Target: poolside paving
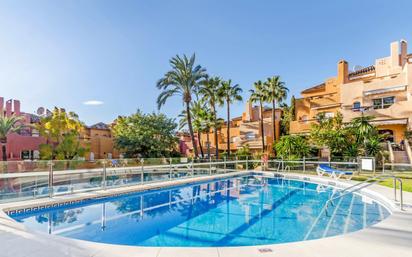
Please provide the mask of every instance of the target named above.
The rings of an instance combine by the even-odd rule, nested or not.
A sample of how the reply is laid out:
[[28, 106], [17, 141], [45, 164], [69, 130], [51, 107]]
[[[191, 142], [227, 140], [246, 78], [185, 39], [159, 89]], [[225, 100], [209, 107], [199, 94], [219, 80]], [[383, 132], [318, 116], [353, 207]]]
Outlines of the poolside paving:
[[[405, 206], [403, 212], [395, 207], [392, 215], [383, 221], [369, 228], [343, 235], [314, 240], [272, 245], [239, 247], [213, 247], [193, 248], [171, 247], [139, 247], [103, 244], [72, 239], [28, 230], [27, 228], [9, 218], [4, 212], [0, 211], [0, 240], [1, 244], [0, 257], [6, 256], [21, 257], [64, 257], [68, 256], [83, 257], [115, 257], [119, 256], [148, 257], [244, 257], [256, 256], [279, 257], [285, 256], [314, 257], [366, 257], [370, 256], [377, 257], [412, 257], [412, 193], [404, 192], [404, 200]], [[144, 186], [112, 189], [100, 192], [87, 192], [70, 196], [60, 196], [52, 199], [52, 202], [59, 202], [77, 198], [87, 198], [139, 190], [145, 190], [161, 186], [195, 182], [202, 180], [211, 179], [211, 177], [204, 178], [192, 178], [188, 180], [159, 182]], [[393, 189], [377, 185], [371, 185], [368, 190], [383, 195], [391, 205], [395, 206]], [[46, 198], [16, 203], [12, 203], [0, 205], [0, 209], [6, 209], [14, 207], [25, 207], [43, 203], [50, 202], [50, 199]], [[287, 174], [295, 178], [301, 179], [305, 178], [322, 183], [335, 183], [331, 179], [299, 174]], [[339, 181], [347, 185], [357, 183], [352, 181]]]

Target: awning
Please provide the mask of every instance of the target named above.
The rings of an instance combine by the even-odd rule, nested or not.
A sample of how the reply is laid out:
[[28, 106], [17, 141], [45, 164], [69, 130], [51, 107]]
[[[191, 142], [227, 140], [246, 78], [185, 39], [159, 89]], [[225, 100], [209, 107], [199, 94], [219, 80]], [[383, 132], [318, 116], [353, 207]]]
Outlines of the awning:
[[377, 94], [381, 94], [391, 92], [401, 91], [405, 91], [407, 86], [405, 85], [403, 86], [398, 86], [386, 88], [373, 90], [365, 91], [363, 92], [364, 96], [374, 95]]
[[370, 122], [371, 124], [376, 125], [407, 125], [408, 123], [408, 119], [390, 119], [386, 120], [374, 120]]

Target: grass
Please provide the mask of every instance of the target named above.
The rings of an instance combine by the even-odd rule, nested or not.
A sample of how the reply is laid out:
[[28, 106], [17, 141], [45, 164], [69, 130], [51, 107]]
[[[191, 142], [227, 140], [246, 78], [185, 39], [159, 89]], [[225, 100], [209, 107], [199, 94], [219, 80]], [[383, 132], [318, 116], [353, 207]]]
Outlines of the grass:
[[[410, 172], [396, 172], [392, 174], [396, 176], [401, 179], [402, 179], [403, 185], [403, 190], [408, 192], [412, 192], [412, 173]], [[352, 179], [352, 180], [361, 181], [367, 180], [368, 178], [373, 177], [373, 174], [361, 174], [359, 175], [355, 175]], [[388, 187], [393, 188], [393, 179], [389, 178], [379, 182], [379, 185], [382, 185]], [[399, 184], [398, 182], [397, 187], [399, 190]]]
[[[394, 175], [399, 178], [402, 179], [403, 186], [403, 190], [407, 192], [412, 192], [412, 171], [408, 170], [406, 171], [397, 171], [389, 173], [389, 172], [386, 174], [390, 175]], [[355, 174], [352, 179], [352, 180], [357, 181], [364, 181], [371, 177], [380, 175], [383, 174], [379, 171], [378, 170], [375, 174], [371, 173], [365, 173], [363, 172], [359, 174]], [[393, 188], [393, 178], [389, 178], [379, 182], [379, 186], [380, 185], [388, 187]], [[307, 174], [316, 175], [316, 171], [311, 169], [307, 169], [305, 173]], [[295, 170], [290, 171], [293, 172], [300, 172], [302, 171]], [[399, 182], [396, 187], [399, 188]]]

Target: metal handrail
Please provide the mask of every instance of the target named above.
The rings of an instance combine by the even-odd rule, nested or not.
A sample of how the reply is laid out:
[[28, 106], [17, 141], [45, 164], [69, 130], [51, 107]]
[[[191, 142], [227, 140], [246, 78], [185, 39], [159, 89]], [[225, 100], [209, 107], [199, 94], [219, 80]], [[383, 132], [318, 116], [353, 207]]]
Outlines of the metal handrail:
[[326, 209], [328, 206], [330, 202], [333, 206], [333, 201], [346, 195], [352, 193], [359, 191], [365, 188], [378, 183], [388, 178], [393, 178], [394, 196], [395, 201], [397, 201], [397, 183], [396, 183], [398, 180], [400, 187], [400, 209], [403, 210], [403, 186], [402, 179], [399, 178], [393, 175], [386, 174], [382, 174], [382, 175], [375, 176], [351, 186], [346, 188], [342, 190], [340, 195], [331, 198], [327, 200], [326, 205]]

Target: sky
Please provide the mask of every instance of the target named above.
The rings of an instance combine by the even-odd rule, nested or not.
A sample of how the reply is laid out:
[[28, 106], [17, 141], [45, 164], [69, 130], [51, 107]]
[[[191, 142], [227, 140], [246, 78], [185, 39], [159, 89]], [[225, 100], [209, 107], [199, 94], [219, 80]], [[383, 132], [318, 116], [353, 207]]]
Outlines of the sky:
[[[412, 1], [362, 0], [326, 1], [216, 0], [135, 0], [131, 1], [99, 0], [42, 0], [30, 1], [0, 0], [0, 96], [21, 100], [23, 112], [34, 112], [41, 106], [51, 109], [56, 106], [75, 111], [86, 124], [90, 125], [101, 121], [109, 123], [119, 115], [129, 115], [139, 109], [145, 112], [158, 112], [156, 102], [159, 91], [155, 86], [156, 82], [170, 68], [169, 59], [176, 55], [196, 53], [196, 62], [206, 68], [209, 74], [232, 80], [243, 88], [245, 101], [254, 82], [278, 74], [290, 90], [290, 94], [299, 97], [300, 91], [336, 75], [338, 60], [346, 59], [351, 70], [355, 65], [367, 66], [373, 64], [375, 59], [389, 55], [389, 43], [401, 39], [409, 41], [412, 49], [412, 19], [410, 13]], [[182, 100], [178, 96], [169, 100], [160, 111], [174, 118], [183, 110]], [[241, 115], [246, 101], [232, 105], [233, 116]], [[224, 118], [224, 109], [219, 112]]]

